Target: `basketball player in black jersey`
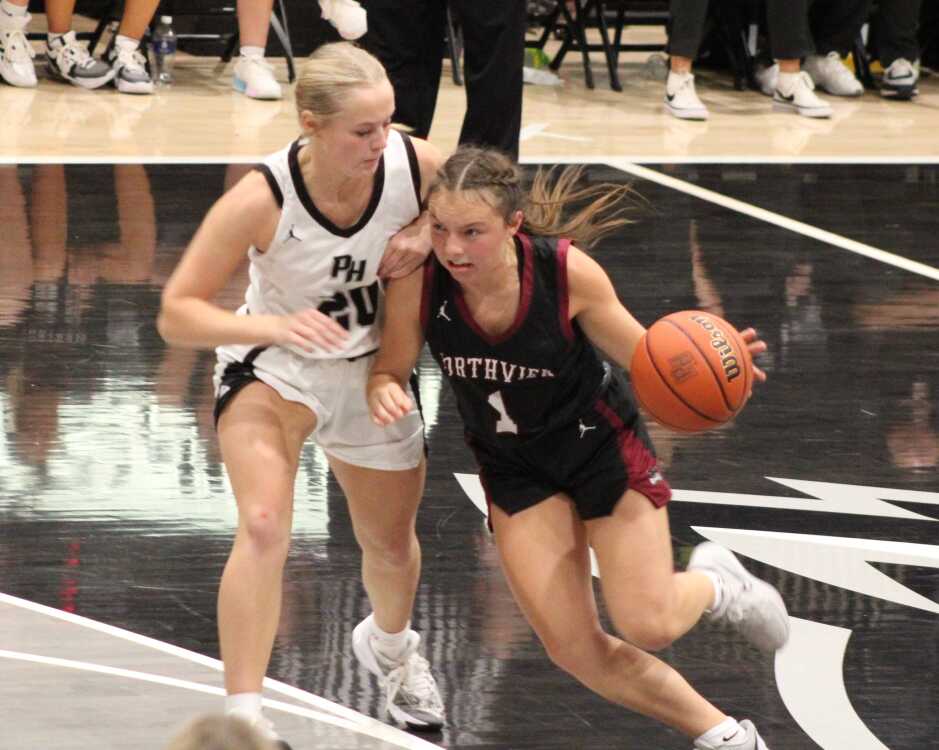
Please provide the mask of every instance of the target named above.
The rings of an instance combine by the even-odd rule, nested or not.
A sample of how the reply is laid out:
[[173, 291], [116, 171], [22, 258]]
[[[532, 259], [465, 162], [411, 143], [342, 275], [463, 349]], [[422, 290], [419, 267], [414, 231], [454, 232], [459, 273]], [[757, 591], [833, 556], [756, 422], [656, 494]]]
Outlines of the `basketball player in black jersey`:
[[[671, 496], [627, 384], [596, 352], [600, 348], [619, 368], [627, 368], [644, 329], [618, 300], [608, 276], [597, 263], [563, 236], [585, 246], [624, 222], [613, 213], [629, 189], [609, 185], [577, 190], [575, 172], [567, 171], [554, 183], [541, 174], [526, 199], [516, 167], [498, 152], [461, 147], [439, 171], [428, 195], [434, 251], [423, 270], [389, 284], [383, 340], [368, 383], [369, 406], [376, 424], [390, 425], [411, 408], [405, 387], [425, 339], [453, 389], [490, 507], [490, 519], [505, 573], [519, 605], [555, 663], [602, 696], [685, 732], [699, 750], [765, 750], [767, 746], [750, 721], [736, 722], [700, 696], [675, 670], [648, 652], [664, 648], [693, 627], [704, 613], [733, 620], [752, 643], [770, 652], [788, 640], [788, 615], [778, 591], [749, 574], [728, 550], [707, 542], [696, 549], [687, 572], [674, 572], [666, 504]], [[592, 589], [589, 547], [596, 553], [604, 599], [622, 640], [602, 630]], [[742, 332], [754, 356], [767, 348], [752, 328]], [[564, 204], [591, 201], [570, 220], [561, 215]], [[758, 381], [767, 375], [755, 367]]]

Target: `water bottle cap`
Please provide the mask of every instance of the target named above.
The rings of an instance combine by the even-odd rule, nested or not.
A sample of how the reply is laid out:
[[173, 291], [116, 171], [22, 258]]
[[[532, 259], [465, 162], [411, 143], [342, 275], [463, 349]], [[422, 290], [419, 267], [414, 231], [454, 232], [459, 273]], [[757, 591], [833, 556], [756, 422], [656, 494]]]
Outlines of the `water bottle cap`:
[[171, 25], [173, 20], [172, 16], [166, 15], [164, 15], [160, 17], [160, 19], [161, 23], [169, 25], [170, 23]]

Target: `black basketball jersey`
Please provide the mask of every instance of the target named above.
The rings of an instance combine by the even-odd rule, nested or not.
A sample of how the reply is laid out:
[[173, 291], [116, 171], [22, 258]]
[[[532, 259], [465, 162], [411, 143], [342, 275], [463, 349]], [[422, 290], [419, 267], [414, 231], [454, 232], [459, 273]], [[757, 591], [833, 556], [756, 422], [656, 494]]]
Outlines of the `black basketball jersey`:
[[532, 437], [574, 420], [595, 401], [604, 381], [605, 365], [577, 323], [568, 318], [567, 253], [570, 241], [527, 236], [520, 233], [515, 237], [520, 276], [520, 302], [515, 319], [509, 329], [497, 336], [489, 336], [474, 322], [459, 285], [433, 255], [425, 265], [421, 314], [422, 325], [429, 348], [453, 388], [466, 431], [475, 438], [497, 446]]

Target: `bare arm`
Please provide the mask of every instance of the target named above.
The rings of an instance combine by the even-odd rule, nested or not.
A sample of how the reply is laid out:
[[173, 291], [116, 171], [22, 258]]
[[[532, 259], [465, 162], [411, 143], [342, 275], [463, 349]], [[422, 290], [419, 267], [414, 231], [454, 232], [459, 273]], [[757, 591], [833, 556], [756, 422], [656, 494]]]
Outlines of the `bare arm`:
[[157, 324], [160, 333], [168, 343], [195, 348], [207, 348], [225, 344], [292, 344], [310, 351], [316, 346], [329, 350], [346, 333], [333, 320], [315, 310], [304, 310], [287, 316], [265, 315], [240, 316], [211, 302], [243, 263], [249, 246], [265, 248], [270, 244], [280, 215], [279, 209], [263, 176], [253, 171], [221, 197], [210, 210], [164, 288]]
[[[577, 319], [589, 339], [619, 366], [628, 370], [635, 350], [646, 329], [634, 318], [618, 299], [611, 282], [605, 271], [590, 257], [572, 245], [568, 253], [568, 281], [570, 297], [570, 316]], [[768, 345], [760, 339], [753, 328], [746, 328], [740, 332], [753, 358], [766, 351]], [[766, 382], [766, 372], [754, 365], [754, 374], [757, 381]]]
[[628, 370], [634, 351], [646, 329], [623, 306], [618, 298], [609, 277], [596, 261], [576, 247], [570, 246], [567, 257], [570, 315], [577, 320], [590, 340], [619, 366]]
[[406, 393], [406, 384], [419, 357], [424, 341], [420, 318], [421, 300], [423, 281], [423, 268], [419, 268], [408, 276], [390, 281], [386, 290], [385, 308], [386, 312], [380, 349], [373, 363], [367, 386], [367, 397], [373, 421], [380, 425], [390, 424], [407, 413], [412, 407], [411, 400]]
[[[383, 278], [400, 278], [407, 275], [423, 262], [431, 250], [430, 230], [427, 211], [423, 211], [414, 221], [395, 235], [390, 241], [378, 269], [378, 275]], [[438, 149], [427, 141], [416, 138], [411, 138], [420, 169], [422, 203], [426, 196], [430, 185], [443, 159]]]

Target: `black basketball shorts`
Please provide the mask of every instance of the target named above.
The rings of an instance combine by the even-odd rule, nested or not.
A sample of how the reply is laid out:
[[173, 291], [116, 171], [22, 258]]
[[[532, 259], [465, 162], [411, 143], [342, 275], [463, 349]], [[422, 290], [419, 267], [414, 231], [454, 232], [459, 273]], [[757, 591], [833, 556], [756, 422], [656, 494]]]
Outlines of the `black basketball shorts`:
[[593, 403], [587, 404], [577, 420], [528, 439], [501, 440], [496, 444], [467, 435], [467, 442], [475, 454], [480, 470], [480, 479], [488, 501], [510, 515], [529, 508], [558, 493], [564, 493], [571, 498], [581, 519], [586, 520], [610, 515], [628, 488], [638, 491], [657, 507], [663, 507], [671, 497], [670, 485], [659, 470], [653, 446], [623, 376], [619, 373], [613, 375]]

